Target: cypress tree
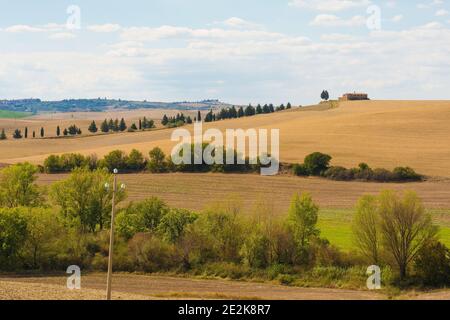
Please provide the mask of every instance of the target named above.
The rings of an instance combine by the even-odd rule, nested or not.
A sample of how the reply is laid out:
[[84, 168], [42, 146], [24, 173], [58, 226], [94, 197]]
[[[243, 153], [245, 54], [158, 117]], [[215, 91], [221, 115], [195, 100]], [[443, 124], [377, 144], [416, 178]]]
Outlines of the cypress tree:
[[18, 129], [16, 129], [13, 134], [13, 138], [16, 139], [20, 139], [22, 138], [22, 134], [20, 130]]
[[140, 118], [139, 121], [139, 130], [142, 130], [142, 122]]
[[162, 120], [161, 123], [164, 127], [165, 126], [169, 123], [169, 119], [168, 119], [167, 115], [164, 115]]
[[123, 117], [120, 121], [119, 128], [120, 131], [123, 132], [127, 129], [127, 126], [125, 121]]
[[32, 136], [34, 139], [36, 136], [36, 132], [34, 130]]
[[25, 127], [24, 137], [27, 138], [28, 138], [28, 129], [29, 128]]
[[3, 128], [0, 134], [0, 140], [6, 140], [7, 138], [6, 133], [5, 135], [5, 131]]
[[42, 139], [45, 135], [45, 132], [43, 127], [41, 127], [40, 134], [40, 135]]
[[109, 132], [110, 129], [108, 123], [106, 119], [105, 119], [103, 123], [101, 125], [101, 130], [104, 134], [105, 133]]
[[57, 128], [56, 133], [58, 137], [59, 137], [61, 133], [60, 128], [58, 125]]
[[201, 113], [199, 110], [197, 116], [197, 121], [200, 122], [202, 121]]
[[96, 133], [98, 130], [97, 126], [96, 125], [95, 121], [92, 121], [92, 122], [89, 127], [88, 130], [89, 131], [92, 133]]

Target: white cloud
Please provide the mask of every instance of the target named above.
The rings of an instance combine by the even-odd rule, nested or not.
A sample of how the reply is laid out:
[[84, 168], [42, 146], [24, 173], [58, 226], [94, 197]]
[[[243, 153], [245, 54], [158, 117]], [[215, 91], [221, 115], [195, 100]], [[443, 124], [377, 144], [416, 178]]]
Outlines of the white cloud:
[[117, 24], [103, 24], [101, 25], [91, 25], [86, 28], [90, 31], [104, 33], [116, 32], [121, 30], [121, 26]]
[[354, 8], [367, 6], [371, 4], [371, 1], [367, 0], [292, 0], [289, 2], [289, 6], [301, 8], [306, 8], [315, 10], [320, 11], [341, 11], [350, 9]]
[[404, 15], [398, 14], [400, 15], [396, 15], [391, 19], [393, 22], [397, 22], [395, 23], [402, 21], [404, 17], [402, 16]]
[[76, 35], [74, 33], [68, 32], [58, 32], [60, 33], [55, 33], [50, 35], [49, 38], [55, 40], [67, 40], [71, 39], [76, 38]]
[[237, 17], [231, 17], [223, 22], [224, 25], [232, 28], [243, 29], [262, 29], [262, 26], [259, 24], [254, 23]]
[[317, 91], [326, 87], [337, 95], [348, 90], [367, 91], [375, 98], [445, 98], [445, 91], [439, 88], [450, 86], [450, 62], [447, 54], [450, 50], [450, 31], [447, 25], [433, 22], [426, 25], [401, 31], [383, 30], [357, 36], [353, 34], [339, 33], [326, 34], [319, 39], [310, 39], [299, 34], [284, 34], [258, 30], [210, 28], [206, 29], [166, 26], [156, 28], [144, 27], [124, 28], [120, 33], [118, 42], [111, 45], [86, 46], [83, 54], [53, 51], [38, 53], [30, 51], [14, 54], [0, 53], [0, 97], [40, 97], [46, 99], [105, 96], [119, 98], [158, 100], [197, 100], [209, 95], [235, 103], [263, 102], [286, 103], [287, 98], [293, 102], [304, 103], [317, 101]]
[[439, 9], [441, 10], [436, 11], [435, 15], [439, 17], [443, 16], [447, 16], [449, 13], [450, 12], [444, 9]]
[[40, 32], [44, 31], [44, 29], [27, 25], [14, 25], [3, 29], [7, 32], [15, 33], [32, 32]]
[[366, 24], [366, 18], [359, 16], [355, 16], [349, 19], [343, 19], [335, 15], [325, 14], [318, 14], [310, 24], [311, 26], [328, 27], [354, 27], [361, 26]]

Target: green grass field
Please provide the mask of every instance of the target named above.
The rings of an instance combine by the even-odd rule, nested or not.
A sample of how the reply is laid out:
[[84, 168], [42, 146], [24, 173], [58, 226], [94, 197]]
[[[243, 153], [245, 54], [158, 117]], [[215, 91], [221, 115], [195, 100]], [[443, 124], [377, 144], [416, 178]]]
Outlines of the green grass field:
[[23, 118], [27, 117], [31, 115], [31, 113], [25, 112], [19, 112], [4, 110], [0, 110], [0, 118], [5, 119], [16, 119]]
[[[345, 251], [351, 251], [354, 247], [352, 237], [351, 222], [354, 211], [350, 209], [320, 209], [318, 226], [321, 231], [322, 237], [328, 239], [332, 244]], [[440, 241], [450, 248], [450, 210], [429, 210], [432, 216], [434, 221], [439, 227], [439, 237]]]

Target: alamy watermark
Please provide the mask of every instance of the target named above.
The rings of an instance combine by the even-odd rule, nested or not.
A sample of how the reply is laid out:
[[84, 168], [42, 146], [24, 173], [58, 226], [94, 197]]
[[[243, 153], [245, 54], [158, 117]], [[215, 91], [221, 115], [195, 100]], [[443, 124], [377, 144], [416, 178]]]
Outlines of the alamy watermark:
[[380, 290], [381, 288], [381, 269], [379, 266], [373, 265], [368, 267], [367, 272], [366, 272], [369, 276], [367, 280], [367, 288], [370, 290]]
[[[217, 164], [238, 165], [246, 164], [246, 160], [251, 165], [261, 164], [261, 175], [269, 176], [278, 174], [279, 170], [280, 138], [280, 133], [279, 129], [249, 129], [245, 130], [241, 129], [227, 129], [225, 132], [225, 139], [222, 131], [212, 128], [203, 132], [203, 125], [201, 121], [194, 124], [194, 129], [193, 136], [189, 130], [180, 128], [173, 131], [171, 138], [172, 142], [179, 142], [172, 150], [171, 154], [172, 162], [176, 165], [184, 164], [187, 165], [200, 165], [204, 164], [211, 165]], [[270, 132], [270, 149], [269, 146], [269, 130]], [[190, 147], [194, 144], [194, 150]], [[208, 145], [204, 148], [204, 143]], [[226, 152], [222, 152], [225, 148]]]
[[81, 288], [81, 270], [79, 266], [75, 265], [72, 265], [67, 268], [66, 273], [71, 275], [67, 278], [67, 288], [70, 290], [80, 290]]

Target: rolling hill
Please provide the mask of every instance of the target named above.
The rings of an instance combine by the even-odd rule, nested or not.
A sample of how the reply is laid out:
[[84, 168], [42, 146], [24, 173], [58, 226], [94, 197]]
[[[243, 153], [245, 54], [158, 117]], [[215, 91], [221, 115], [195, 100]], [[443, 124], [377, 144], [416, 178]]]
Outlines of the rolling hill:
[[[322, 106], [307, 108], [297, 108], [277, 113], [204, 124], [205, 129], [214, 127], [219, 129], [280, 128], [281, 160], [287, 162], [300, 162], [308, 153], [319, 151], [333, 155], [333, 165], [354, 166], [363, 161], [374, 167], [383, 167], [391, 169], [397, 166], [410, 166], [420, 173], [432, 176], [450, 177], [450, 101], [360, 101], [356, 102], [341, 102], [338, 108], [327, 109]], [[171, 129], [148, 132], [130, 133], [69, 139], [43, 139], [14, 141], [11, 139], [0, 143], [0, 163], [14, 163], [24, 161], [39, 163], [51, 153], [78, 152], [85, 154], [95, 153], [100, 156], [114, 149], [130, 150], [136, 148], [146, 153], [153, 147], [160, 146], [168, 153], [176, 143], [170, 141]], [[18, 125], [23, 120], [16, 120]], [[76, 123], [76, 119], [71, 120]]]

